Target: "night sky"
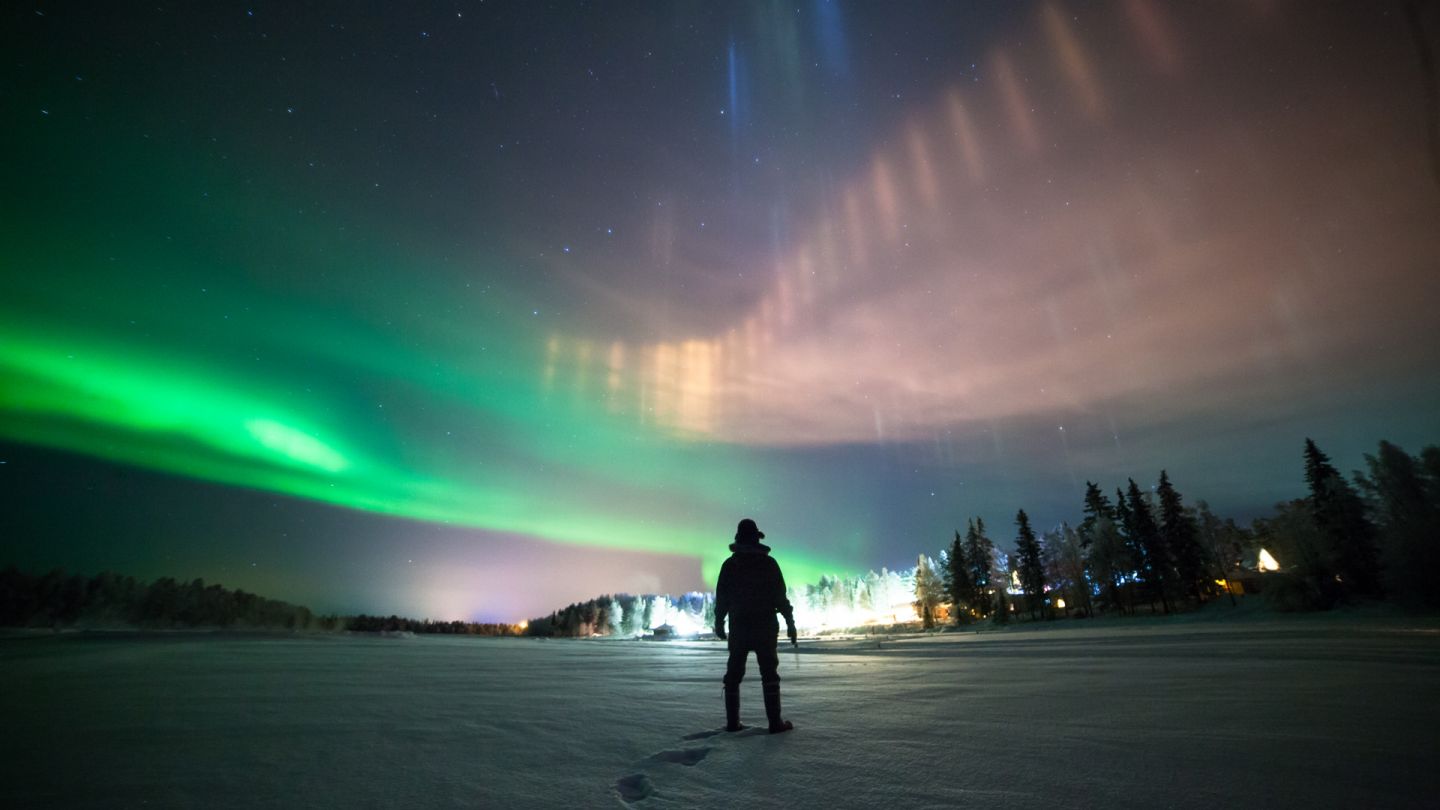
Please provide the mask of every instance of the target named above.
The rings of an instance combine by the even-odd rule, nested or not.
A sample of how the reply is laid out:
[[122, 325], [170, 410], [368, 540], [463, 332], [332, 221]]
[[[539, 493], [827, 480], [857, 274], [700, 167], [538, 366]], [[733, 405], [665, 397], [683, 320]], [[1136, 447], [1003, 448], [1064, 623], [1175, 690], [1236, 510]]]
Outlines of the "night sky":
[[603, 593], [706, 589], [741, 516], [757, 519], [792, 582], [911, 563], [979, 515], [1004, 547], [1019, 507], [1042, 527], [1078, 518], [1085, 481], [1152, 484], [1164, 467], [1186, 498], [1244, 520], [1303, 492], [1300, 450], [1308, 435], [1348, 471], [1384, 437], [1413, 451], [1440, 438], [1440, 198], [1420, 40], [1436, 49], [1440, 9], [1427, 5], [1416, 28], [1402, 4], [1381, 2], [802, 3], [7, 4], [0, 20], [0, 565], [207, 579], [322, 609], [511, 621]]

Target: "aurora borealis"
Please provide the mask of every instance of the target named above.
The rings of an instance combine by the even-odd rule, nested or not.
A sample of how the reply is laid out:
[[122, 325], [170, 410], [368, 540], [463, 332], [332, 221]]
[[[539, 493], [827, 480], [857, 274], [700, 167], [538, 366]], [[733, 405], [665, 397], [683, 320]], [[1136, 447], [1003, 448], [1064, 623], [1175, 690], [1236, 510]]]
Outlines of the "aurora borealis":
[[5, 159], [0, 175], [0, 478], [9, 492], [0, 563], [206, 578], [319, 608], [509, 620], [610, 591], [691, 590], [712, 579], [738, 517], [756, 517], [792, 579], [911, 563], [974, 514], [1001, 529], [1021, 506], [1042, 526], [1077, 517], [1084, 481], [1152, 480], [1163, 466], [1187, 496], [1244, 519], [1300, 492], [1299, 446], [1308, 434], [1348, 469], [1382, 437], [1412, 447], [1435, 441], [1440, 411], [1440, 190], [1427, 137], [1435, 116], [1417, 40], [1436, 41], [1436, 8], [1409, 15], [1405, 3], [849, 4], [604, 5], [510, 3], [407, 5], [10, 6], [3, 14]]

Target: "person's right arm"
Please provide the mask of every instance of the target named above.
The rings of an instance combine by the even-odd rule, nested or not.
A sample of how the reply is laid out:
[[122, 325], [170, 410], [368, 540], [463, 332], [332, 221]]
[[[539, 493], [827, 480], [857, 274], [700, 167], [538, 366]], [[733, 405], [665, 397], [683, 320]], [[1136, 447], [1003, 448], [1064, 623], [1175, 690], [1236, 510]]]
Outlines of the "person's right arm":
[[797, 632], [793, 617], [793, 608], [788, 598], [782, 572], [777, 562], [771, 560], [774, 567], [774, 581], [773, 602], [776, 611], [782, 615], [785, 620], [789, 639], [794, 643], [797, 639]]

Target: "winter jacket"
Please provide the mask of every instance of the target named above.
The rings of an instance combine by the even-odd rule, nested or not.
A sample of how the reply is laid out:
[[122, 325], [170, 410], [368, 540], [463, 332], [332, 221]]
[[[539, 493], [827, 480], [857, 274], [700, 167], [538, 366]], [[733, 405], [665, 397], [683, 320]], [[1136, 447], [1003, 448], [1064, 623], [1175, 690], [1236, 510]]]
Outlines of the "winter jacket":
[[793, 624], [792, 607], [786, 596], [786, 588], [779, 564], [769, 555], [770, 547], [757, 543], [736, 543], [731, 545], [732, 555], [723, 563], [717, 584], [715, 608], [717, 624], [723, 623], [726, 616], [730, 615], [732, 628], [740, 623], [748, 626], [767, 625], [778, 629], [774, 614], [779, 613], [785, 617], [787, 625]]

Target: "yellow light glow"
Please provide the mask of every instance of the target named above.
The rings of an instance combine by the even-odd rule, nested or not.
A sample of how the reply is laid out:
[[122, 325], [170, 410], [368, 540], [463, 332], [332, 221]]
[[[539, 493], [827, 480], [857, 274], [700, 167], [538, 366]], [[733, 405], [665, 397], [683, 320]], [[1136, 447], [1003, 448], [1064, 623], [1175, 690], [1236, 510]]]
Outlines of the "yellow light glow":
[[1057, 598], [1056, 603], [1056, 607], [1059, 609], [1066, 609], [1066, 603], [1063, 598]]

